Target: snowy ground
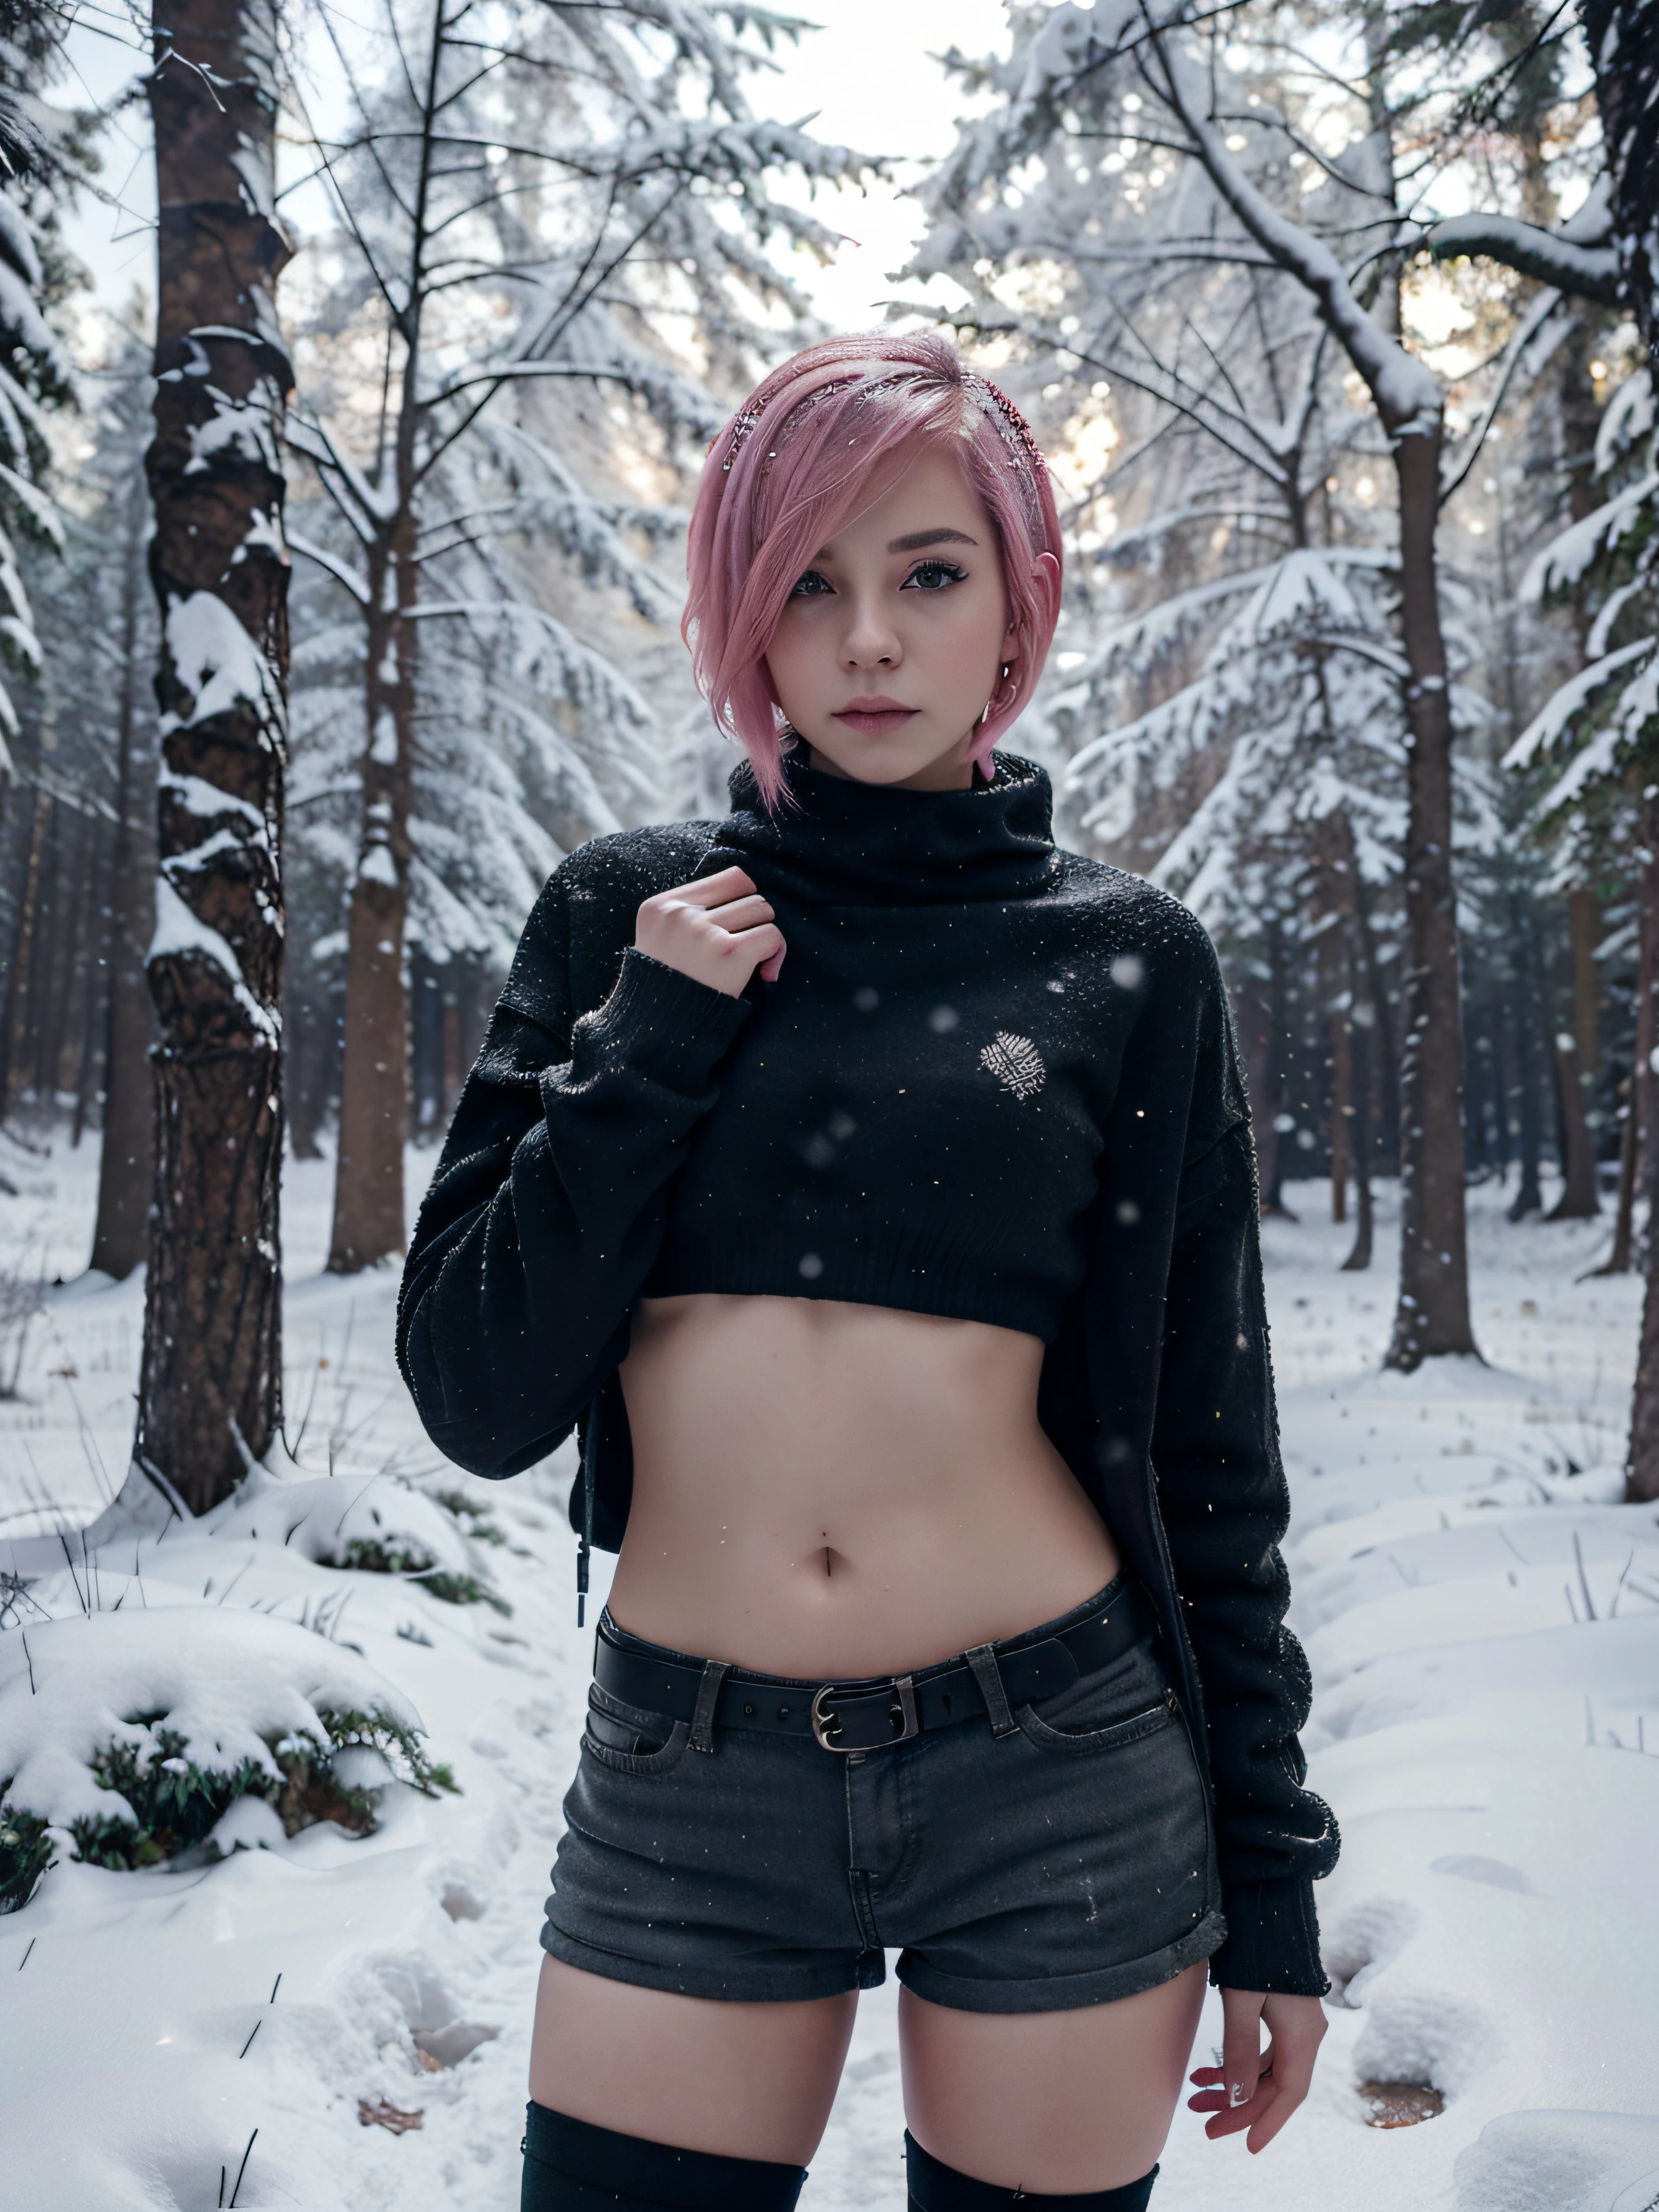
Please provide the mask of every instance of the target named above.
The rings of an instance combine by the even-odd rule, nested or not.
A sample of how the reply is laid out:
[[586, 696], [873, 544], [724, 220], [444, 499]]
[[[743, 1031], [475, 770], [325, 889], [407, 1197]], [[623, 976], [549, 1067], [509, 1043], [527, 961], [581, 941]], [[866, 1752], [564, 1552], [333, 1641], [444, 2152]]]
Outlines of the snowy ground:
[[[389, 1359], [393, 1278], [323, 1278], [329, 1173], [323, 1163], [290, 1167], [286, 1201], [290, 1481], [332, 1480], [289, 1508], [278, 1490], [191, 1530], [130, 1537], [88, 1562], [52, 1533], [98, 1516], [125, 1466], [142, 1291], [75, 1281], [89, 1243], [94, 1152], [29, 1153], [0, 1135], [0, 1268], [64, 1279], [27, 1345], [17, 1402], [0, 1405], [0, 1557], [31, 1584], [0, 1620], [0, 1732], [27, 1719], [24, 1635], [43, 1673], [81, 1632], [127, 1634], [125, 1607], [189, 1608], [179, 1644], [211, 1636], [218, 1607], [263, 1613], [331, 1638], [328, 1666], [371, 1674], [416, 1707], [461, 1792], [434, 1799], [388, 1787], [374, 1836], [250, 1826], [269, 1845], [179, 1872], [112, 1873], [59, 1856], [30, 1904], [0, 1925], [0, 2133], [13, 2212], [198, 2207], [236, 2203], [507, 2212], [514, 2204], [537, 1928], [584, 1700], [587, 1638], [575, 1632], [562, 1466], [493, 1487], [441, 1468], [418, 1431]], [[1659, 1933], [1651, 1840], [1659, 1831], [1659, 1511], [1613, 1504], [1636, 1322], [1635, 1283], [1576, 1280], [1599, 1252], [1596, 1225], [1504, 1224], [1498, 1193], [1472, 1193], [1476, 1327], [1487, 1358], [1404, 1381], [1376, 1372], [1391, 1310], [1392, 1213], [1370, 1275], [1337, 1273], [1348, 1234], [1327, 1224], [1328, 1193], [1297, 1188], [1302, 1222], [1268, 1226], [1269, 1285], [1295, 1518], [1296, 1620], [1314, 1662], [1313, 1778], [1343, 1820], [1346, 1851], [1320, 1900], [1339, 1996], [1314, 2098], [1289, 2134], [1259, 2161], [1179, 2116], [1155, 2202], [1166, 2212], [1310, 2212], [1339, 2203], [1367, 2212], [1648, 2212], [1659, 2196]], [[805, 2203], [901, 2212], [900, 2118], [891, 1986], [866, 1999], [841, 2097]], [[381, 1509], [495, 1585], [512, 1615], [325, 1560]], [[1366, 2126], [1357, 2085], [1371, 2078], [1433, 2084], [1446, 2099], [1441, 2118], [1388, 2132]], [[359, 2124], [359, 2100], [422, 2115], [407, 2133]], [[467, 1501], [489, 1514], [505, 1543], [479, 1542]], [[0, 1329], [0, 1388], [14, 1352]]]

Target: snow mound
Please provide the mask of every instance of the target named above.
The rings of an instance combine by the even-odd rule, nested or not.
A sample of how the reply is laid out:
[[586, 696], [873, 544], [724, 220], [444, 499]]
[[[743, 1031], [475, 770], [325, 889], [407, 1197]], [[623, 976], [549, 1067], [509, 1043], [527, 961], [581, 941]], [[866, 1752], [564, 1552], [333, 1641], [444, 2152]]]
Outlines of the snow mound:
[[6, 1800], [66, 1829], [77, 1821], [130, 1823], [133, 1818], [124, 1797], [95, 1781], [91, 1765], [112, 1745], [128, 1747], [141, 1766], [163, 1753], [159, 1733], [183, 1741], [176, 1756], [223, 1771], [250, 1766], [278, 1785], [284, 1779], [271, 1747], [287, 1738], [305, 1738], [323, 1747], [332, 1741], [323, 1712], [360, 1714], [384, 1720], [407, 1736], [424, 1733], [419, 1715], [406, 1698], [363, 1661], [315, 1633], [261, 1614], [209, 1606], [167, 1607], [66, 1617], [0, 1634], [0, 1778]]
[[1477, 2140], [1460, 2154], [1455, 2164], [1457, 2212], [1645, 2212], [1659, 2193], [1659, 2119], [1612, 2112], [1538, 2110], [1507, 2113], [1488, 2123]]
[[365, 1483], [330, 1477], [291, 1482], [257, 1468], [233, 1495], [196, 1525], [204, 1532], [231, 1541], [251, 1540], [276, 1543], [319, 1565], [337, 1566], [368, 1565], [388, 1571], [467, 1580], [475, 1578], [474, 1559], [453, 1519], [434, 1499], [382, 1474]]

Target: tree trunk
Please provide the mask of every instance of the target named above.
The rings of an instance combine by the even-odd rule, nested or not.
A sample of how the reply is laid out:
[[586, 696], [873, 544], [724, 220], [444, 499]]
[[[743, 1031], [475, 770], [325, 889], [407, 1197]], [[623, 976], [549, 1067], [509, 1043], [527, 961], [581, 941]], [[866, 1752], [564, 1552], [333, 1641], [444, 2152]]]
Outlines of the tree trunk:
[[[1659, 378], [1659, 146], [1651, 121], [1659, 96], [1659, 6], [1655, 0], [1582, 0], [1581, 9], [1589, 51], [1596, 72], [1596, 92], [1612, 191], [1613, 234], [1620, 257], [1621, 295], [1638, 324], [1656, 386]], [[1659, 1239], [1649, 1223], [1645, 1296], [1627, 1462], [1626, 1496], [1632, 1502], [1659, 1499]], [[1652, 1050], [1650, 969], [1648, 988], [1638, 992], [1638, 1053], [1631, 1111], [1641, 1102], [1637, 1184], [1650, 1194], [1654, 1182], [1653, 1069], [1642, 1051], [1643, 1012], [1649, 1012], [1647, 1054]], [[1647, 945], [1654, 864], [1644, 866], [1642, 890], [1644, 950]], [[1653, 853], [1654, 804], [1644, 805], [1644, 843]]]
[[1435, 568], [1439, 438], [1414, 433], [1396, 437], [1394, 449], [1399, 489], [1402, 640], [1412, 678], [1407, 695], [1412, 735], [1405, 860], [1405, 896], [1409, 963], [1405, 988], [1406, 1036], [1401, 1066], [1401, 1241], [1399, 1301], [1385, 1364], [1410, 1372], [1428, 1357], [1476, 1352], [1468, 1310], [1462, 1134], [1460, 1104], [1462, 1054], [1457, 939], [1451, 861], [1451, 724]]
[[1659, 141], [1651, 119], [1659, 106], [1659, 0], [1580, 0], [1589, 58], [1595, 70], [1596, 97], [1612, 191], [1612, 237], [1619, 255], [1621, 299], [1637, 322], [1659, 389]]
[[1374, 1164], [1397, 1167], [1399, 1113], [1398, 1060], [1391, 1010], [1386, 993], [1383, 964], [1377, 957], [1375, 933], [1371, 927], [1369, 893], [1356, 865], [1352, 878], [1355, 945], [1354, 986], [1357, 1003], [1362, 999], [1370, 1010], [1372, 1029], [1367, 1047], [1372, 1090], [1370, 1121], [1372, 1146], [1382, 1150], [1373, 1153]]
[[131, 536], [121, 599], [121, 694], [118, 729], [118, 812], [107, 933], [108, 993], [103, 1126], [96, 1218], [90, 1266], [121, 1280], [145, 1259], [154, 1169], [152, 1080], [149, 1057], [155, 1034], [154, 1011], [145, 977], [144, 957], [155, 925], [153, 836], [148, 828], [155, 802], [155, 761], [149, 746], [135, 744], [142, 542], [136, 529]]
[[63, 1089], [63, 1057], [80, 939], [82, 929], [90, 849], [88, 817], [76, 809], [61, 805], [57, 811], [51, 849], [52, 865], [49, 887], [43, 899], [42, 956], [37, 968], [39, 988], [31, 990], [33, 1040], [34, 1087], [39, 1105], [55, 1117]]
[[[1620, 1194], [1613, 1251], [1601, 1273], [1628, 1272], [1634, 1250], [1634, 1214], [1637, 1198], [1644, 1193], [1651, 1199], [1654, 1181], [1651, 1129], [1656, 1085], [1653, 1055], [1659, 1041], [1659, 800], [1649, 799], [1644, 807], [1643, 844], [1646, 854], [1638, 885], [1638, 951], [1633, 1052], [1626, 1121], [1621, 1142]], [[1652, 1245], [1652, 1224], [1649, 1224], [1648, 1243]]]
[[156, 1170], [136, 1455], [200, 1513], [225, 1496], [275, 1436], [281, 1413], [280, 1172], [281, 848], [288, 659], [280, 417], [293, 379], [274, 314], [273, 286], [289, 249], [273, 216], [276, 19], [270, 0], [183, 0], [155, 24], [155, 68], [149, 83], [157, 163], [159, 277], [154, 440], [145, 461], [156, 518], [149, 562], [163, 631], [156, 689], [161, 714], [157, 927], [147, 964], [161, 1037], [156, 1054]]
[[1512, 889], [1509, 896], [1510, 954], [1507, 988], [1510, 1029], [1516, 1052], [1517, 1144], [1520, 1172], [1516, 1193], [1505, 1217], [1513, 1223], [1541, 1210], [1540, 1163], [1541, 1146], [1537, 1012], [1534, 1005], [1533, 941], [1528, 905], [1524, 892]]
[[78, 1150], [98, 1089], [100, 1066], [105, 1056], [109, 1009], [110, 932], [112, 894], [113, 841], [104, 838], [101, 822], [90, 842], [91, 858], [88, 908], [95, 927], [89, 933], [84, 964], [80, 1014], [81, 1030], [70, 1147]]
[[289, 1150], [295, 1159], [311, 1160], [324, 1157], [319, 1138], [326, 1099], [329, 1051], [333, 1025], [326, 1010], [319, 1020], [317, 1007], [291, 989], [286, 1007], [284, 1033], [285, 1108]]
[[1565, 1187], [1548, 1218], [1593, 1218], [1599, 1212], [1594, 1140], [1587, 1116], [1587, 1092], [1594, 1079], [1597, 1060], [1599, 986], [1594, 954], [1599, 934], [1599, 914], [1594, 893], [1580, 887], [1571, 894], [1569, 902], [1573, 1019], [1572, 1029], [1558, 1030], [1555, 1038], [1556, 1066], [1561, 1092]]
[[371, 564], [372, 610], [368, 639], [368, 744], [362, 762], [363, 819], [349, 916], [344, 1053], [330, 1272], [349, 1273], [403, 1253], [405, 1243], [404, 1155], [409, 1115], [407, 987], [404, 969], [414, 708], [414, 562], [407, 542], [384, 568]]
[[1353, 1104], [1352, 1135], [1356, 1206], [1356, 1232], [1354, 1243], [1342, 1266], [1342, 1272], [1364, 1272], [1371, 1265], [1374, 1236], [1374, 1212], [1371, 1176], [1370, 1062], [1375, 1022], [1374, 1009], [1358, 996], [1361, 963], [1350, 945], [1350, 988], [1354, 993], [1350, 1036], [1352, 1050]]
[[1331, 1070], [1330, 1103], [1330, 1138], [1333, 1224], [1343, 1224], [1346, 1218], [1346, 1186], [1350, 1170], [1351, 1126], [1355, 1112], [1352, 1092], [1349, 1012], [1350, 1001], [1344, 994], [1343, 1002], [1331, 1008], [1328, 1016]]
[[1608, 1257], [1601, 1266], [1589, 1272], [1596, 1276], [1625, 1273], [1631, 1269], [1638, 1146], [1638, 1135], [1632, 1083], [1621, 1132], [1613, 1242]]
[[1318, 872], [1316, 961], [1322, 1024], [1328, 1043], [1331, 1219], [1335, 1225], [1345, 1223], [1353, 1113], [1351, 1018], [1353, 1002], [1346, 921], [1352, 903], [1347, 885], [1352, 866], [1352, 840], [1345, 819], [1336, 815], [1324, 826], [1316, 864]]
[[3, 1017], [0, 1018], [0, 1120], [4, 1120], [24, 1064], [27, 1038], [27, 1014], [34, 951], [36, 910], [39, 898], [41, 861], [53, 804], [43, 784], [38, 785], [15, 927], [12, 958], [9, 967]]

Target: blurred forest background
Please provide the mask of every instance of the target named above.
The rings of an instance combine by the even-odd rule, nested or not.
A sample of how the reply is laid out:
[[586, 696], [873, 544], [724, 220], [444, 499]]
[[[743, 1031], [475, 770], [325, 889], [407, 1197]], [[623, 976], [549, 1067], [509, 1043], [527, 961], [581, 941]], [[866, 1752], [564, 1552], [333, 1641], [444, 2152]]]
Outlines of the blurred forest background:
[[[190, 0], [156, 24], [72, 0], [0, 3], [0, 1115], [18, 1143], [103, 1144], [95, 1268], [150, 1271], [138, 1457], [198, 1510], [225, 1493], [277, 1423], [280, 1150], [337, 1158], [331, 1267], [394, 1262], [405, 1234], [404, 1145], [438, 1143], [532, 898], [562, 853], [624, 824], [722, 810], [730, 753], [694, 695], [678, 633], [685, 508], [709, 437], [764, 368], [825, 328], [824, 290], [862, 192], [912, 195], [915, 244], [861, 319], [944, 324], [1029, 415], [1052, 462], [1069, 541], [1066, 605], [1045, 686], [1014, 741], [1054, 775], [1062, 842], [1161, 881], [1196, 908], [1221, 947], [1247, 1064], [1266, 1208], [1334, 1202], [1370, 1264], [1374, 1181], [1403, 1176], [1405, 1222], [1393, 1363], [1471, 1352], [1462, 1200], [1469, 1180], [1502, 1181], [1511, 1215], [1605, 1216], [1608, 1271], [1659, 1267], [1646, 1226], [1658, 1164], [1659, 739], [1654, 384], [1659, 8], [1650, 0], [1013, 0], [989, 49], [930, 53], [893, 9], [866, 61], [888, 87], [945, 73], [956, 142], [925, 161], [908, 143], [836, 145], [773, 88], [774, 59], [811, 52], [813, 25], [769, 9], [688, 0]], [[132, 194], [109, 160], [111, 118], [148, 131], [158, 270], [119, 299], [90, 284], [72, 243], [90, 208], [118, 230]], [[1659, 1495], [1659, 1296], [1650, 1294], [1631, 1450], [1632, 1494]], [[112, 94], [90, 97], [92, 41], [122, 58]]]

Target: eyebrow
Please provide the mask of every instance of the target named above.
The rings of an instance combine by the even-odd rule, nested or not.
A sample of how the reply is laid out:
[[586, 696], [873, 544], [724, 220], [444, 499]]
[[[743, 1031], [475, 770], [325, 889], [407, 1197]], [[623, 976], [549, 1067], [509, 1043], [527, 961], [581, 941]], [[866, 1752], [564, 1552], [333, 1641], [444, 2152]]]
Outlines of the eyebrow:
[[909, 533], [890, 542], [887, 550], [894, 554], [915, 551], [939, 544], [957, 544], [972, 546], [979, 542], [968, 534], [950, 527], [941, 527]]

